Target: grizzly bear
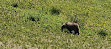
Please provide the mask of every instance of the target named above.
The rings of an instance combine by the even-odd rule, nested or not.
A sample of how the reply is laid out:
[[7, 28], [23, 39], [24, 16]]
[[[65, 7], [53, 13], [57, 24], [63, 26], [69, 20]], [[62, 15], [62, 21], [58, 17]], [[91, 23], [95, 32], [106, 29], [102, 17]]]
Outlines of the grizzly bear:
[[62, 33], [64, 28], [68, 29], [68, 30], [71, 34], [73, 30], [75, 33], [73, 34], [77, 34], [77, 32], [79, 36], [79, 25], [77, 23], [71, 22], [67, 22], [65, 23], [61, 26], [61, 29]]

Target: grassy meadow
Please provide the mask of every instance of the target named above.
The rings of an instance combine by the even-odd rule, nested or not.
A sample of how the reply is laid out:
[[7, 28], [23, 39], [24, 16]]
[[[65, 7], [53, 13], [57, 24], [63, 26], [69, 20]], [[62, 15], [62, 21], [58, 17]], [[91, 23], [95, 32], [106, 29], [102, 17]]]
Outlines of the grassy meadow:
[[[111, 0], [0, 0], [0, 49], [111, 49], [111, 5]], [[80, 28], [80, 35], [76, 35], [67, 33], [65, 32], [61, 32], [61, 25], [66, 22], [70, 21], [74, 21], [75, 17], [75, 13], [77, 16], [77, 23], [79, 24]], [[67, 31], [66, 29], [63, 30]]]

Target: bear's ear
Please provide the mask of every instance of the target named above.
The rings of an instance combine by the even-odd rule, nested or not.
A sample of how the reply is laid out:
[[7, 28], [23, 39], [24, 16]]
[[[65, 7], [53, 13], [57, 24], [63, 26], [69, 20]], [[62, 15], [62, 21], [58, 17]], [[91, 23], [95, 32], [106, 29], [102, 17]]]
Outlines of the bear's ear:
[[68, 25], [68, 23], [63, 24], [66, 25]]

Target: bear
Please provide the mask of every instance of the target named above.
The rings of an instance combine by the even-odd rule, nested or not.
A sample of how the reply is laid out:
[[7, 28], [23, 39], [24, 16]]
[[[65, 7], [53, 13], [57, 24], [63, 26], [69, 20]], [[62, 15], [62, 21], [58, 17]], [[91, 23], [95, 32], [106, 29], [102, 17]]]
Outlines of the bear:
[[71, 34], [73, 30], [75, 33], [73, 34], [77, 34], [77, 32], [79, 36], [79, 25], [77, 23], [71, 22], [67, 22], [65, 23], [61, 26], [61, 29], [62, 33], [64, 28], [68, 29], [68, 30]]

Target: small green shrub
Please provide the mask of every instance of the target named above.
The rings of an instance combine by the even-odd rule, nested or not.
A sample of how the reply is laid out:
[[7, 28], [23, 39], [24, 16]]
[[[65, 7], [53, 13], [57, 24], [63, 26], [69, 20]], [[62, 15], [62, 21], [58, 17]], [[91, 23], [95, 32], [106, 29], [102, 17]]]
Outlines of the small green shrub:
[[29, 17], [29, 20], [34, 21], [36, 21], [34, 17]]
[[109, 35], [108, 34], [106, 31], [102, 30], [101, 29], [98, 33], [98, 35], [105, 36]]
[[14, 3], [10, 6], [17, 7], [18, 7], [18, 4], [16, 3]]
[[53, 8], [49, 11], [51, 11], [51, 14], [59, 15], [60, 14], [60, 10], [55, 8]]
[[40, 21], [40, 17], [36, 16], [30, 16], [25, 20], [34, 21]]

